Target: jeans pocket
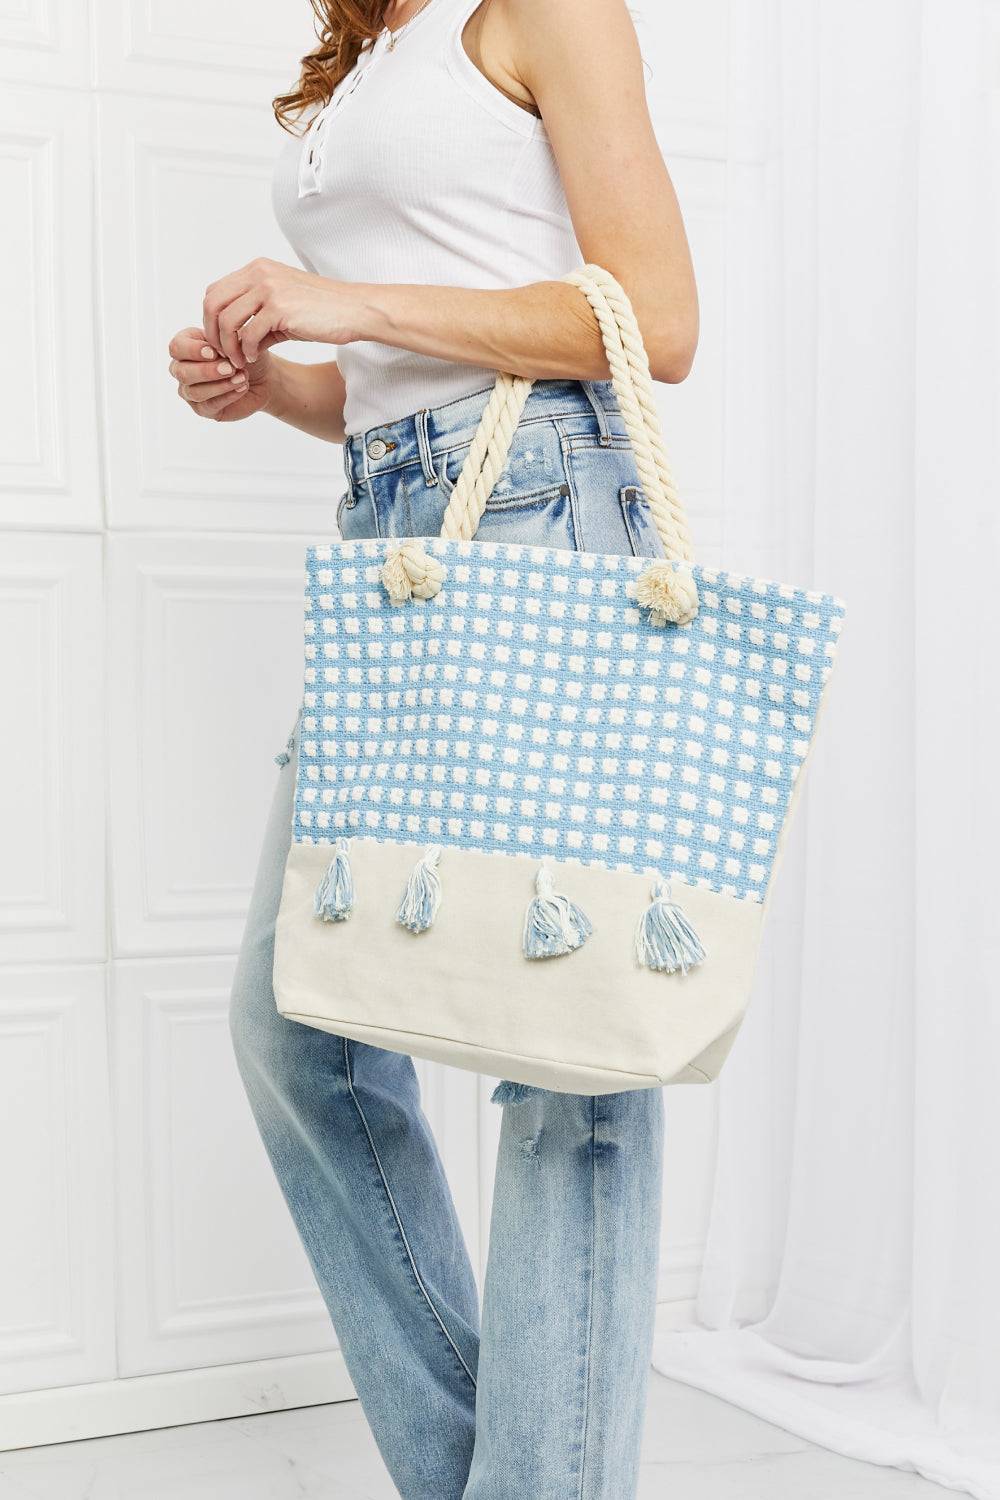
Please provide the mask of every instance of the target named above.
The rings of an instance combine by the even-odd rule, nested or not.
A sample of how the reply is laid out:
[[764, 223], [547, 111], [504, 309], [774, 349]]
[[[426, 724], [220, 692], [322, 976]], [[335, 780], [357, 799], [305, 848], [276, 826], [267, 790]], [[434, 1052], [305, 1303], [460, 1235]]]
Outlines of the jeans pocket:
[[634, 485], [622, 485], [619, 494], [619, 501], [624, 522], [633, 554], [638, 557], [663, 557], [665, 553], [648, 501], [639, 487]]
[[513, 497], [488, 504], [475, 534], [476, 540], [487, 542], [509, 542], [562, 550], [579, 550], [572, 497], [567, 482], [526, 497]]
[[[558, 430], [553, 422], [537, 422], [516, 430], [503, 468], [494, 485], [475, 535], [477, 540], [522, 543], [564, 550], [578, 550], [575, 510]], [[441, 491], [446, 501], [450, 498], [470, 449], [465, 443], [435, 455], [434, 461]]]

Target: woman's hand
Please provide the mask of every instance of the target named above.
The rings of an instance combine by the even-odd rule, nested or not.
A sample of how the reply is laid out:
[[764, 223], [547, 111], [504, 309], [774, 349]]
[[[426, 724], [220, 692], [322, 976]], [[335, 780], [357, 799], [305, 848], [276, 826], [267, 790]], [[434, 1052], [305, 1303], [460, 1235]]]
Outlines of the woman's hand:
[[204, 299], [204, 327], [207, 343], [221, 350], [224, 356], [240, 371], [255, 364], [263, 352], [277, 343], [290, 339], [337, 344], [347, 343], [358, 337], [355, 312], [357, 296], [354, 288], [275, 261], [260, 258], [209, 286]]
[[238, 370], [213, 347], [201, 328], [187, 328], [174, 336], [169, 345], [170, 360], [169, 372], [177, 381], [179, 394], [197, 415], [219, 421], [228, 422], [240, 420], [266, 408], [273, 394], [274, 372], [270, 359], [261, 358], [247, 370]]

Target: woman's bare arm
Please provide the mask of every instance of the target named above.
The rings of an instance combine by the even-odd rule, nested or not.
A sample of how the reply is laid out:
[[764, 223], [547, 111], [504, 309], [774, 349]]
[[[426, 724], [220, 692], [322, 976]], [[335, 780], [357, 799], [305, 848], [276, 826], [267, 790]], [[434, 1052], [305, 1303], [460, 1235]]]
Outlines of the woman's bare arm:
[[278, 358], [271, 355], [274, 368], [273, 389], [265, 409], [270, 415], [310, 435], [335, 443], [342, 443], [345, 437], [344, 408], [346, 389], [343, 376], [336, 362], [332, 361], [309, 365]]
[[[677, 200], [649, 120], [637, 37], [623, 0], [492, 0], [487, 17], [493, 32], [489, 58], [538, 104], [560, 169], [576, 236], [585, 259], [604, 265], [623, 284], [633, 303], [656, 379], [675, 382], [687, 376], [698, 340], [698, 305], [691, 260]], [[502, 369], [532, 378], [605, 378], [608, 369], [595, 319], [582, 293], [564, 282], [546, 281], [501, 291], [399, 284], [341, 283], [271, 261], [258, 260], [213, 284], [206, 293], [203, 324], [209, 341], [240, 369], [251, 367], [260, 352], [289, 337], [340, 344], [371, 339], [447, 360]]]
[[[558, 164], [576, 235], [585, 259], [608, 269], [627, 290], [643, 333], [655, 379], [678, 381], [688, 373], [698, 339], [698, 306], [693, 270], [680, 209], [649, 118], [638, 39], [623, 0], [492, 0], [479, 35], [479, 47], [507, 91], [536, 101]], [[512, 292], [464, 291], [437, 287], [361, 286], [363, 335], [436, 356], [495, 367], [531, 377], [597, 378], [608, 373], [594, 318], [576, 289], [557, 282], [542, 282]]]

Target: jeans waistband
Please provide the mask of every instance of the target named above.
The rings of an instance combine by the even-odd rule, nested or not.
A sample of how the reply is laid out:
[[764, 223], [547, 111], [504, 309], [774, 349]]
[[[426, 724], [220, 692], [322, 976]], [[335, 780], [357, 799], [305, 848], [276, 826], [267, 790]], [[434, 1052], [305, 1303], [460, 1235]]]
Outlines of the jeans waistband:
[[[438, 407], [428, 408], [347, 438], [343, 448], [345, 474], [350, 485], [416, 461], [427, 465], [431, 454], [472, 441], [493, 384]], [[565, 416], [591, 413], [604, 436], [625, 435], [625, 429], [611, 381], [540, 380], [533, 386], [518, 425]]]

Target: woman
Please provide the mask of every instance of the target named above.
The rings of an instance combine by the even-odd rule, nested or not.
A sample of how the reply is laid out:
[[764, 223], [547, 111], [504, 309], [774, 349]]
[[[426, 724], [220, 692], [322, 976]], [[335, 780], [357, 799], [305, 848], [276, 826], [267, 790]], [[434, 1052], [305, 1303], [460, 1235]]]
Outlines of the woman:
[[[610, 552], [657, 552], [595, 320], [583, 294], [558, 278], [585, 260], [605, 266], [629, 291], [657, 379], [679, 382], [688, 373], [697, 340], [697, 301], [682, 218], [648, 118], [638, 41], [622, 0], [313, 0], [321, 35], [294, 91], [274, 103], [283, 124], [309, 123], [283, 147], [273, 180], [276, 214], [304, 269], [257, 260], [208, 287], [201, 326], [176, 335], [169, 352], [181, 395], [199, 416], [229, 422], [261, 411], [344, 448], [347, 489], [337, 515], [344, 537], [435, 534], [498, 367], [537, 380], [520, 425], [530, 437], [515, 448], [480, 526], [480, 537]], [[481, 1327], [473, 1275], [409, 1059], [280, 1018], [271, 989], [274, 926], [290, 832], [296, 734], [293, 728], [274, 800], [231, 996], [236, 1055], [257, 1122], [329, 1309], [350, 1374], [403, 1500], [626, 1500], [635, 1492], [656, 1290], [662, 1121], [659, 1090], [586, 1097], [519, 1089], [505, 1106]], [[307, 367], [269, 353], [285, 338], [336, 344], [338, 360]]]

